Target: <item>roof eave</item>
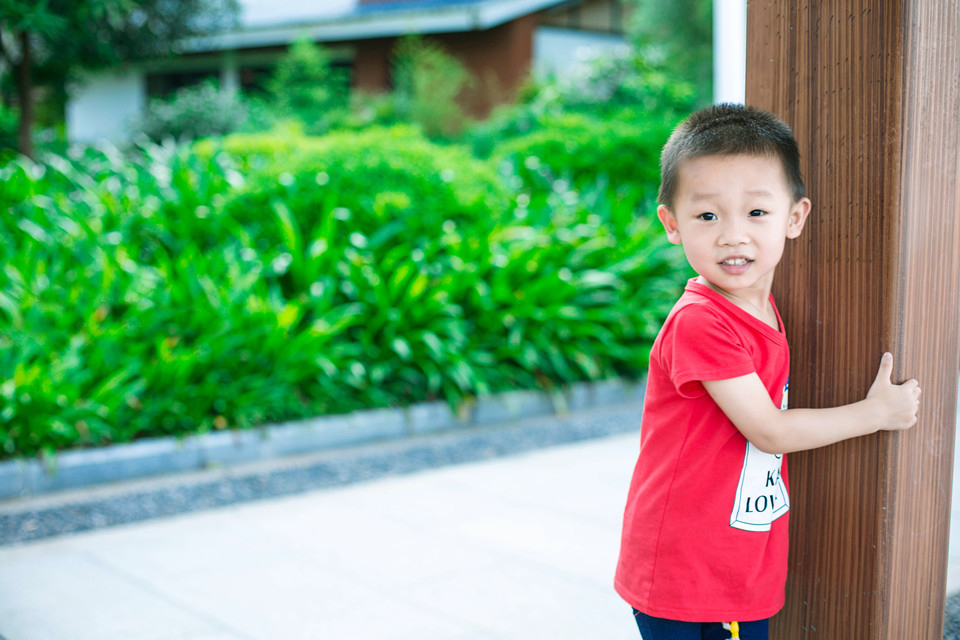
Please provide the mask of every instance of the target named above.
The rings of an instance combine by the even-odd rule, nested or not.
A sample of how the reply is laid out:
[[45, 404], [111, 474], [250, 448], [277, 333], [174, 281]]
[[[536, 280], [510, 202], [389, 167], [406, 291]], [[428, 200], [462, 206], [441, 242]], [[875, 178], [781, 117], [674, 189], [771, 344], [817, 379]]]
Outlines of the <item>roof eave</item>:
[[383, 13], [351, 14], [318, 22], [306, 21], [190, 39], [183, 42], [182, 52], [189, 53], [222, 50], [231, 50], [285, 45], [305, 35], [319, 42], [337, 42], [401, 36], [409, 34], [452, 33], [490, 29], [525, 15], [559, 4], [567, 0], [484, 0], [473, 5], [404, 11], [398, 10]]

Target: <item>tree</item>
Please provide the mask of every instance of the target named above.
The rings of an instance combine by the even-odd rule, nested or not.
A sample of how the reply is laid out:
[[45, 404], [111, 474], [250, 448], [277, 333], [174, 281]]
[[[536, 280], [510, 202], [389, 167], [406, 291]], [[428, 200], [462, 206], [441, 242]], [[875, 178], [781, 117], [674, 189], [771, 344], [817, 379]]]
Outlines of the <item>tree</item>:
[[62, 0], [0, 0], [0, 68], [5, 68], [14, 77], [13, 90], [19, 108], [18, 149], [26, 155], [33, 156], [31, 135], [34, 119], [34, 91], [39, 80], [61, 89], [81, 71], [107, 67], [121, 62], [170, 54], [182, 39], [213, 33], [235, 25], [239, 0]]
[[334, 113], [346, 105], [349, 92], [349, 80], [343, 71], [334, 67], [332, 56], [327, 48], [317, 44], [307, 37], [300, 37], [290, 47], [279, 63], [268, 84], [268, 91], [274, 103], [283, 115], [292, 116], [302, 121], [310, 132], [321, 133], [327, 129], [334, 118]]

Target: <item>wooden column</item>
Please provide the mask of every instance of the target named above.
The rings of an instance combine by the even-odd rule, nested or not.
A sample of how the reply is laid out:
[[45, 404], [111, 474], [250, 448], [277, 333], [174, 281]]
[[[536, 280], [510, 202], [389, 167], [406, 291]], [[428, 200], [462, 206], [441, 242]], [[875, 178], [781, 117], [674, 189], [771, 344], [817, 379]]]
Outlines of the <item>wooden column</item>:
[[788, 457], [792, 501], [790, 566], [786, 607], [771, 626], [771, 638], [934, 640], [942, 637], [958, 369], [960, 361], [960, 188], [960, 0], [750, 0], [748, 6], [747, 103], [772, 110], [794, 128], [804, 160], [804, 173], [814, 208], [802, 237], [789, 245], [774, 287], [791, 342], [790, 405], [819, 407], [851, 402], [864, 397], [885, 349], [895, 354], [895, 378], [919, 378], [923, 392], [919, 422], [909, 433], [883, 433]]

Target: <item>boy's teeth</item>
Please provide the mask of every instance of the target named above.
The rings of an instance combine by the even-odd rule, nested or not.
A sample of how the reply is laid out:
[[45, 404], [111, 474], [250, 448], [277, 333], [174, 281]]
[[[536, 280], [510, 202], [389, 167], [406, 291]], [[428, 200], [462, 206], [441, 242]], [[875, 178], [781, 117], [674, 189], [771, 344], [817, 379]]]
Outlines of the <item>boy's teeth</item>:
[[733, 259], [723, 260], [723, 264], [736, 266], [743, 265], [747, 264], [747, 259], [743, 258], [739, 258], [737, 259]]

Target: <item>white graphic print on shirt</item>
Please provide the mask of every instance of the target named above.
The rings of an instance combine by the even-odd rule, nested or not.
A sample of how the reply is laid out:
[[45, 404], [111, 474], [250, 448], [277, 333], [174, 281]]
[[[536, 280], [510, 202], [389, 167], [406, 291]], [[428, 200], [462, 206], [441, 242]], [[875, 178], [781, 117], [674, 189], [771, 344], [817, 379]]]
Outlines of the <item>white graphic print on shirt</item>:
[[[744, 459], [729, 526], [748, 531], [770, 531], [771, 523], [789, 510], [789, 497], [781, 476], [782, 454], [771, 454], [760, 451], [751, 443], [747, 441]], [[784, 388], [781, 410], [786, 409], [788, 404], [788, 382]]]

